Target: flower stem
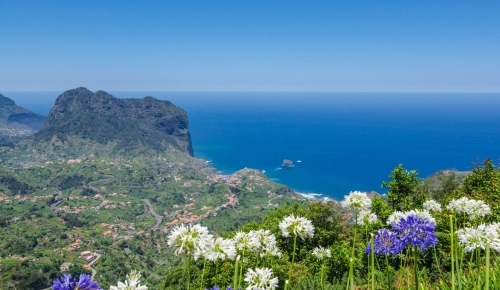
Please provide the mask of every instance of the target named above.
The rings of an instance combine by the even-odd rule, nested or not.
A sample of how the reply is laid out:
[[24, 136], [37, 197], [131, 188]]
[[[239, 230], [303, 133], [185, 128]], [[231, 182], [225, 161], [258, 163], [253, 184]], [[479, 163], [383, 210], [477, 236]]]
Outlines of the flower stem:
[[294, 263], [295, 259], [296, 246], [297, 240], [297, 235], [295, 235], [294, 238], [294, 243], [292, 255], [292, 261], [289, 272], [288, 279], [289, 283], [285, 285], [288, 287], [290, 287], [291, 283], [292, 279], [291, 281], [292, 276]]
[[215, 263], [216, 268], [215, 275], [215, 279], [214, 283], [215, 281], [214, 285], [217, 285], [218, 280], [217, 282], [218, 268], [218, 261], [216, 258]]
[[204, 289], [203, 288], [204, 280], [204, 276], [206, 264], [206, 258], [204, 258], [202, 273], [201, 279], [200, 290]]
[[443, 277], [443, 275], [439, 261], [437, 257], [437, 253], [436, 248], [437, 247], [433, 246], [434, 253], [434, 257], [436, 261], [437, 267], [439, 271], [441, 277]]
[[324, 277], [325, 261], [324, 259], [323, 262], [321, 266], [320, 275], [320, 277], [321, 289], [324, 290], [324, 286], [323, 281]]
[[371, 290], [374, 290], [375, 288], [375, 267], [374, 262], [375, 256], [374, 241], [374, 237], [372, 233], [371, 238]]
[[450, 235], [451, 253], [450, 252], [451, 259], [451, 270], [452, 286], [452, 290], [455, 290], [455, 273], [454, 250], [454, 240], [453, 221], [453, 217], [454, 216], [450, 215]]
[[486, 247], [486, 267], [485, 288], [484, 288], [485, 290], [489, 290], [489, 283], [490, 265], [490, 244], [491, 243], [487, 242]]
[[350, 285], [350, 289], [353, 290], [354, 290], [354, 277], [353, 277], [354, 259], [352, 258], [351, 257], [350, 262], [349, 277]]
[[414, 252], [414, 266], [415, 284], [415, 289], [418, 290], [419, 290], [419, 281], [418, 264], [417, 254], [417, 250], [414, 246], [413, 250]]
[[244, 248], [242, 253], [242, 257], [241, 261], [240, 270], [239, 268], [240, 271], [238, 283], [238, 289], [241, 288], [242, 274], [243, 268], [243, 264], [245, 252], [245, 248]]
[[190, 279], [191, 281], [190, 274], [191, 258], [192, 254], [191, 253], [191, 249], [188, 254], [187, 273], [188, 271], [187, 284], [187, 290], [190, 290]]
[[233, 281], [234, 289], [238, 289], [238, 266], [240, 258], [240, 256], [237, 256], [236, 260], [235, 261], [235, 266], [234, 270]]
[[351, 290], [355, 289], [354, 288], [353, 268], [353, 264], [355, 253], [356, 238], [357, 232], [357, 222], [358, 212], [356, 208], [355, 211], [355, 216], [354, 231], [352, 248], [352, 252], [350, 262], [349, 274], [348, 285], [350, 284], [350, 286]]
[[388, 255], [386, 253], [385, 257], [386, 263], [386, 268], [387, 284], [387, 289], [392, 289], [391, 281], [390, 276], [390, 272], [388, 259]]

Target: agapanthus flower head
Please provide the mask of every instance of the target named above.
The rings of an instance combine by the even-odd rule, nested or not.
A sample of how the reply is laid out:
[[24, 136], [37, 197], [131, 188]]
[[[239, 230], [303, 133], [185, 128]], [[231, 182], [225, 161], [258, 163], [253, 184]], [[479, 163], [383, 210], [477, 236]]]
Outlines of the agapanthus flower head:
[[213, 236], [209, 233], [208, 228], [202, 226], [198, 224], [193, 224], [185, 225], [181, 224], [173, 229], [168, 237], [168, 246], [176, 248], [175, 253], [177, 255], [184, 253], [184, 252], [192, 254], [196, 257], [205, 252], [209, 249], [211, 244], [213, 240]]
[[279, 228], [280, 228], [284, 237], [289, 237], [290, 235], [297, 236], [301, 237], [303, 239], [314, 236], [314, 227], [311, 221], [303, 217], [291, 215], [284, 218], [282, 222], [279, 224]]
[[73, 280], [70, 274], [66, 274], [61, 277], [53, 282], [52, 286], [52, 290], [103, 290], [99, 286], [97, 282], [93, 282], [90, 275], [84, 274], [80, 274], [78, 281], [75, 277]]
[[370, 210], [372, 201], [371, 200], [366, 193], [358, 191], [354, 191], [349, 193], [349, 195], [345, 196], [343, 201], [340, 202], [341, 206], [347, 208], [352, 208], [358, 211], [366, 210]]
[[434, 224], [436, 224], [435, 218], [427, 211], [425, 210], [410, 210], [412, 211], [401, 212], [397, 211], [392, 213], [388, 218], [387, 220], [387, 224], [392, 226], [400, 222], [401, 220], [406, 218], [411, 215], [415, 215], [420, 218], [422, 219], [426, 219], [430, 222]]
[[480, 217], [485, 217], [485, 216], [490, 214], [491, 210], [489, 206], [484, 201], [480, 200], [469, 200], [469, 202], [467, 203], [465, 211], [469, 216], [470, 220], [473, 220]]
[[276, 239], [274, 235], [269, 230], [263, 229], [259, 229], [261, 230], [251, 231], [250, 234], [252, 239], [255, 246], [254, 251], [259, 252], [261, 257], [268, 255], [275, 256], [281, 256], [281, 252], [279, 250], [276, 243]]
[[330, 258], [331, 256], [331, 250], [327, 248], [319, 247], [315, 247], [313, 251], [313, 255], [319, 260], [322, 260], [326, 258]]
[[272, 269], [266, 268], [257, 268], [254, 270], [250, 269], [246, 272], [244, 280], [248, 285], [247, 290], [273, 290], [277, 288], [279, 282], [277, 277], [273, 277], [273, 273]]
[[238, 231], [232, 240], [233, 240], [236, 250], [242, 252], [255, 251], [255, 250], [258, 246], [258, 245], [255, 240], [254, 236], [255, 234], [251, 231], [250, 233], [246, 233], [241, 231]]
[[224, 259], [234, 260], [236, 256], [236, 250], [235, 245], [233, 240], [229, 239], [225, 239], [221, 237], [218, 237], [214, 239], [213, 243], [210, 248], [204, 256], [209, 260], [215, 262], [218, 260], [226, 260]]
[[467, 212], [467, 206], [469, 202], [469, 199], [466, 197], [462, 197], [458, 199], [452, 199], [446, 207], [446, 209], [456, 213], [463, 213]]
[[495, 250], [500, 252], [500, 239], [499, 234], [500, 230], [497, 223], [488, 225], [482, 224], [476, 227], [468, 227], [460, 229], [456, 231], [459, 240], [459, 244], [463, 247], [465, 252], [470, 252], [476, 249], [486, 249], [486, 245], [489, 243], [491, 248]]
[[423, 208], [425, 211], [432, 212], [441, 212], [442, 210], [441, 204], [432, 199], [428, 200], [423, 203]]
[[[398, 234], [387, 229], [383, 228], [383, 229], [378, 230], [374, 237], [374, 248], [375, 254], [380, 256], [383, 255], [397, 255], [404, 249], [401, 241], [398, 236]], [[372, 249], [372, 244], [369, 242], [365, 250], [366, 254], [370, 254]]]
[[363, 210], [359, 212], [357, 219], [357, 224], [361, 226], [363, 226], [377, 223], [378, 219], [378, 218], [376, 214], [369, 211], [368, 211]]
[[144, 285], [140, 285], [140, 280], [141, 276], [140, 272], [133, 270], [126, 276], [126, 280], [123, 284], [120, 280], [117, 285], [118, 286], [110, 286], [110, 290], [146, 290], [149, 288], [148, 287]]
[[409, 246], [413, 246], [418, 248], [422, 251], [424, 251], [430, 247], [435, 245], [439, 242], [435, 231], [435, 223], [424, 217], [420, 217], [413, 213], [405, 217], [400, 219], [398, 223], [392, 225], [393, 230], [397, 232], [401, 241], [403, 249]]

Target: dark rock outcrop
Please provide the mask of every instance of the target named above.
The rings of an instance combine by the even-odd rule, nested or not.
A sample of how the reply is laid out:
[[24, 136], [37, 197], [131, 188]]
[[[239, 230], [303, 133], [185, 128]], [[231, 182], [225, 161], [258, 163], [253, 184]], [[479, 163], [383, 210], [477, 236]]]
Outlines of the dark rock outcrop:
[[293, 166], [293, 161], [288, 159], [284, 159], [282, 165], [284, 167], [293, 167], [294, 165]]
[[147, 150], [164, 151], [171, 147], [193, 156], [190, 134], [188, 128], [188, 120], [186, 112], [167, 101], [158, 100], [152, 97], [147, 97], [140, 99], [120, 99], [102, 91], [92, 92], [85, 88], [78, 88], [64, 92], [59, 96], [46, 119], [44, 128], [33, 136], [33, 142], [49, 142], [55, 137], [64, 142], [67, 138], [76, 137], [106, 146], [110, 146], [116, 152], [135, 150]]

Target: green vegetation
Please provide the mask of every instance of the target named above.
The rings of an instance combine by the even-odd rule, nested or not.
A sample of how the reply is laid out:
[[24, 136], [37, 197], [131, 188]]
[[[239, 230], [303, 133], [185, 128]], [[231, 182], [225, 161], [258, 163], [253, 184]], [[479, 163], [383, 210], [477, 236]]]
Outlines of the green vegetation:
[[[500, 289], [499, 251], [500, 231], [495, 223], [485, 225], [495, 231], [481, 234], [486, 236], [465, 240], [464, 231], [475, 231], [479, 225], [487, 221], [494, 222], [500, 221], [500, 213], [495, 210], [495, 200], [500, 171], [487, 159], [483, 166], [479, 166], [463, 179], [463, 185], [436, 201], [442, 206], [442, 211], [436, 209], [431, 211], [438, 241], [437, 246], [428, 248], [425, 252], [413, 245], [413, 249], [396, 256], [379, 256], [373, 260], [364, 252], [370, 240], [368, 233], [373, 233], [382, 228], [391, 228], [386, 225], [387, 218], [381, 218], [376, 222], [361, 226], [352, 224], [352, 213], [333, 202], [314, 202], [310, 204], [294, 205], [286, 205], [276, 209], [259, 222], [251, 222], [240, 227], [234, 231], [214, 233], [229, 238], [234, 237], [237, 231], [249, 232], [253, 230], [266, 229], [276, 236], [278, 248], [282, 251], [282, 257], [260, 256], [258, 252], [245, 253], [245, 262], [239, 263], [244, 270], [267, 266], [273, 270], [273, 277], [279, 277], [279, 289], [286, 289], [284, 281], [287, 277], [291, 264], [294, 263], [290, 289], [347, 289], [392, 289]], [[200, 259], [191, 264], [190, 289], [202, 289], [215, 285], [234, 287], [233, 276], [235, 261], [229, 260], [205, 263]], [[278, 224], [290, 213], [310, 220], [315, 228], [314, 239], [297, 239], [297, 254], [293, 263], [294, 242], [292, 238], [283, 236]], [[408, 171], [399, 165], [391, 175], [392, 189], [408, 189], [407, 194], [414, 196], [422, 194], [423, 184], [417, 177], [416, 171]], [[182, 263], [175, 269], [169, 272], [159, 289], [186, 289], [186, 278], [185, 267]], [[375, 206], [382, 212], [392, 213], [399, 209], [396, 205], [405, 203], [393, 203], [381, 197], [375, 197], [372, 201], [372, 211]], [[331, 251], [331, 256], [324, 261], [326, 267], [324, 272], [313, 253], [314, 247], [325, 247]], [[356, 235], [352, 283], [348, 283], [353, 235]], [[419, 206], [410, 207], [409, 210], [422, 210], [422, 202]], [[479, 200], [471, 200], [479, 196], [486, 199], [486, 204]], [[455, 198], [466, 197], [464, 205]], [[202, 284], [201, 275], [206, 266]], [[489, 199], [483, 193], [492, 194]], [[491, 206], [491, 215], [487, 212]]]
[[[243, 170], [231, 176], [218, 177], [204, 162], [185, 156], [164, 154], [153, 158], [141, 157], [122, 159], [96, 158], [43, 164], [34, 164], [27, 168], [4, 166], [0, 173], [0, 253], [2, 268], [1, 289], [8, 289], [9, 283], [19, 289], [40, 289], [40, 285], [47, 287], [54, 278], [63, 274], [59, 268], [64, 262], [71, 263], [70, 271], [81, 268], [87, 263], [79, 256], [81, 252], [101, 250], [105, 252], [93, 267], [97, 272], [96, 277], [105, 287], [135, 268], [143, 273], [144, 281], [149, 285], [158, 285], [179, 259], [172, 255], [165, 239], [173, 221], [181, 222], [181, 218], [195, 218], [214, 230], [231, 230], [252, 220], [259, 220], [279, 205], [286, 202], [297, 203], [297, 197], [286, 186], [275, 184], [256, 170]], [[156, 230], [150, 231], [156, 220], [142, 199], [148, 199], [154, 207], [156, 213], [164, 218]], [[8, 147], [2, 147], [4, 154], [13, 154]], [[38, 277], [29, 283], [25, 277]], [[64, 201], [51, 208], [61, 197]], [[5, 162], [16, 163], [12, 159]]]

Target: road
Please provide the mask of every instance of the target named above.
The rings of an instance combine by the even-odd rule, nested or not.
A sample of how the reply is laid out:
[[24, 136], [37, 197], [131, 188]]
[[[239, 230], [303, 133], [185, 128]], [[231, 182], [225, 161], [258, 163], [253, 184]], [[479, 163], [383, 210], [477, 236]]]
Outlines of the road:
[[91, 278], [92, 282], [93, 281], [95, 276], [97, 272], [93, 267], [92, 269], [92, 265], [94, 264], [100, 259], [101, 255], [102, 254], [96, 253], [95, 252], [96, 258], [97, 259], [95, 259], [89, 263], [88, 264], [90, 268], [92, 273]]
[[154, 209], [152, 205], [148, 199], [143, 199], [142, 201], [148, 206], [149, 210], [149, 211], [156, 219], [156, 220], [155, 224], [151, 226], [151, 227], [147, 229], [153, 231], [161, 224], [163, 217], [157, 214]]

